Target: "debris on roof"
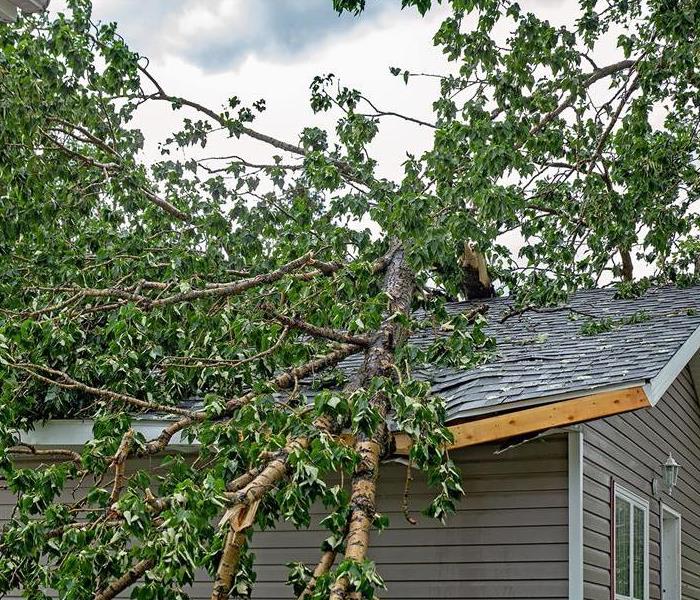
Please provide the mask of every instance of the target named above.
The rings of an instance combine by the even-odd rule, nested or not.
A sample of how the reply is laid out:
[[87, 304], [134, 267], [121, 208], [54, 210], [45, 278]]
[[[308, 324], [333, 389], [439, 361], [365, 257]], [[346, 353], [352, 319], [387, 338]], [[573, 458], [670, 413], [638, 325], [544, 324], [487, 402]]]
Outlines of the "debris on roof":
[[[614, 288], [583, 290], [574, 294], [566, 305], [554, 308], [516, 308], [509, 298], [478, 300], [488, 305], [486, 333], [496, 339], [496, 351], [490, 360], [469, 370], [450, 368], [426, 369], [416, 375], [432, 382], [433, 391], [446, 400], [449, 422], [484, 413], [491, 413], [509, 409], [509, 404], [567, 396], [584, 395], [597, 390], [633, 384], [642, 385], [654, 378], [700, 325], [700, 286], [684, 288], [666, 286], [650, 289], [638, 298], [618, 299]], [[453, 315], [473, 308], [474, 302], [448, 303], [447, 311]], [[434, 332], [426, 331], [412, 337], [411, 343], [428, 344], [434, 339]], [[359, 363], [361, 356], [353, 356], [340, 365], [342, 369], [353, 370]]]

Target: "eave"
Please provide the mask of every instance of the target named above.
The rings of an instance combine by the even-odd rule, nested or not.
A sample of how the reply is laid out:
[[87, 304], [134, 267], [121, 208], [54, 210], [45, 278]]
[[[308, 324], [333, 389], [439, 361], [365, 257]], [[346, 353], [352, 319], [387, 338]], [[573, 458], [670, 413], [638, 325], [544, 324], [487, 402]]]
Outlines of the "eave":
[[[486, 417], [478, 418], [448, 427], [455, 439], [449, 448], [455, 449], [508, 439], [547, 430], [576, 424], [653, 406], [642, 385], [617, 390], [602, 392]], [[406, 455], [410, 449], [410, 437], [399, 433], [396, 437], [396, 454]]]
[[[457, 449], [563, 427], [653, 406], [643, 386], [633, 386], [548, 403], [490, 416], [478, 416], [468, 421], [448, 426], [454, 439], [449, 449]], [[29, 432], [23, 432], [21, 438], [23, 442], [41, 448], [79, 448], [92, 439], [92, 420], [54, 420], [46, 423]], [[148, 439], [156, 438], [168, 421], [161, 419], [138, 419], [133, 422], [133, 429]], [[169, 446], [171, 450], [183, 452], [196, 451], [198, 444], [186, 441], [177, 434]], [[410, 448], [410, 436], [400, 433], [395, 435], [395, 455], [407, 455]]]

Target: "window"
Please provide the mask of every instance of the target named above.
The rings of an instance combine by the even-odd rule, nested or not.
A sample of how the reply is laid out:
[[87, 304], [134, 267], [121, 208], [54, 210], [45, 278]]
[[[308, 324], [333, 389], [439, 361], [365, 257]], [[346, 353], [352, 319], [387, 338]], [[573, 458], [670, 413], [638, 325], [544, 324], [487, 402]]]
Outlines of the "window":
[[647, 502], [621, 488], [616, 487], [615, 494], [615, 576], [616, 600], [648, 600], [648, 522], [649, 506]]

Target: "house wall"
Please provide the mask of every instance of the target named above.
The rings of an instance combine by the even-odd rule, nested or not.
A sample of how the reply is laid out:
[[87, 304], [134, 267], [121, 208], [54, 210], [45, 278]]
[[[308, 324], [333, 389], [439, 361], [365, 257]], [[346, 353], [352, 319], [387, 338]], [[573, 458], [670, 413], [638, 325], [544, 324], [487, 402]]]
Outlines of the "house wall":
[[[419, 523], [413, 527], [404, 518], [401, 508], [406, 469], [397, 463], [383, 466], [379, 510], [390, 517], [390, 529], [372, 539], [370, 554], [387, 582], [388, 590], [379, 594], [383, 598], [422, 599], [519, 599], [566, 598], [568, 586], [567, 441], [564, 435], [531, 442], [495, 456], [496, 445], [483, 446], [455, 452], [453, 458], [462, 468], [467, 495], [445, 527], [419, 514], [431, 497], [425, 483], [416, 478], [411, 487], [410, 510]], [[313, 566], [320, 556], [319, 545], [324, 536], [316, 518], [309, 531], [295, 531], [284, 523], [276, 532], [256, 532], [254, 543], [257, 559], [258, 582], [253, 597], [257, 599], [292, 598], [291, 590], [283, 584], [287, 575], [285, 563], [301, 559]], [[191, 598], [209, 599], [212, 584], [203, 576], [191, 592]], [[12, 498], [5, 492], [0, 492], [0, 520], [10, 514]]]
[[[649, 531], [650, 545], [650, 600], [660, 599], [660, 506], [662, 502], [682, 514], [682, 599], [700, 599], [700, 406], [689, 371], [685, 368], [655, 407], [592, 422], [584, 426], [584, 596], [586, 600], [611, 600], [611, 492], [613, 480], [650, 503]], [[652, 492], [652, 479], [661, 477], [660, 466], [668, 456], [670, 450], [681, 466], [678, 486], [670, 497], [666, 492], [655, 498]]]

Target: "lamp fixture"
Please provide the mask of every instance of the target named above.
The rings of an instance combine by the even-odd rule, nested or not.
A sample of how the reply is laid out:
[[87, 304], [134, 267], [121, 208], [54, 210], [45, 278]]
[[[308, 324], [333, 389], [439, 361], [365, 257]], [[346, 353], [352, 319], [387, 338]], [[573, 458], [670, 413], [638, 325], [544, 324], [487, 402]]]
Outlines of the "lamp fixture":
[[664, 487], [666, 492], [671, 495], [674, 488], [677, 484], [680, 467], [669, 451], [669, 455], [666, 461], [662, 466]]

